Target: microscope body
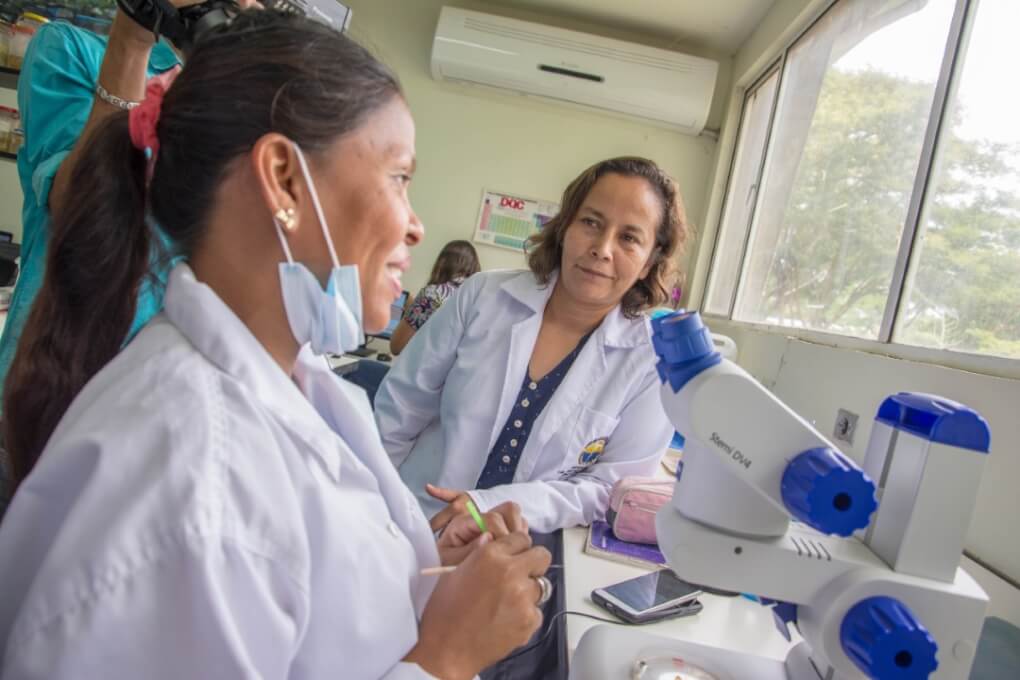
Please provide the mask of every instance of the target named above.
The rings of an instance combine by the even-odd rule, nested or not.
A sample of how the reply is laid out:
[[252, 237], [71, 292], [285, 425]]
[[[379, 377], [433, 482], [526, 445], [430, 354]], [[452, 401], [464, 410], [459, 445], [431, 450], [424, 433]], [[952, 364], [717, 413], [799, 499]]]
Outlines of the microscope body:
[[[989, 443], [988, 425], [972, 410], [936, 396], [902, 393], [885, 399], [875, 419], [863, 470], [741, 368], [712, 354], [706, 330], [695, 313], [653, 321], [665, 412], [686, 440], [682, 470], [671, 504], [659, 511], [656, 524], [659, 545], [670, 566], [683, 580], [715, 588], [755, 594], [772, 607], [781, 631], [790, 639], [788, 626], [795, 626], [802, 638], [783, 663], [732, 650], [714, 649], [673, 641], [673, 649], [687, 658], [710, 658], [706, 668], [721, 677], [799, 680], [904, 679], [963, 680], [968, 677], [987, 605], [987, 595], [958, 564]], [[608, 629], [589, 633], [600, 640], [598, 651], [582, 642], [575, 657], [590, 678], [593, 666], [582, 653], [599, 655], [603, 665], [634, 654], [646, 654], [651, 636]]]

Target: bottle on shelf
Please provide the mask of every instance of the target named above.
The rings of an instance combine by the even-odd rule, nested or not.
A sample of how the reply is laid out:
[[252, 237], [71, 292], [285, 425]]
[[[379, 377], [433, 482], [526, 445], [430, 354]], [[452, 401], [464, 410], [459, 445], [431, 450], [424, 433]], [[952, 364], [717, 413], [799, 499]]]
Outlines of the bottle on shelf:
[[13, 28], [13, 32], [10, 39], [6, 67], [16, 70], [20, 70], [29, 43], [39, 28], [50, 21], [47, 18], [33, 12], [26, 11], [21, 14]]
[[7, 65], [11, 42], [13, 35], [13, 26], [15, 19], [7, 14], [0, 12], [0, 66], [5, 66]]
[[18, 114], [16, 110], [8, 107], [0, 106], [0, 151], [7, 152], [10, 144], [10, 138], [15, 127], [15, 119]]

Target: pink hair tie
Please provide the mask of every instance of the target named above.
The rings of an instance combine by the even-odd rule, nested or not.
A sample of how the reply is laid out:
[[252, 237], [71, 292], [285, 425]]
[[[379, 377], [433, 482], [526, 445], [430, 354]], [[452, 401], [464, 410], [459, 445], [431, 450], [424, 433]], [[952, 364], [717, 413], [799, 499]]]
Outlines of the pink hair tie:
[[129, 131], [133, 145], [138, 149], [146, 152], [149, 163], [148, 175], [151, 179], [151, 172], [157, 158], [160, 146], [156, 128], [161, 114], [163, 99], [171, 84], [181, 70], [179, 66], [152, 78], [147, 81], [144, 100], [129, 112]]

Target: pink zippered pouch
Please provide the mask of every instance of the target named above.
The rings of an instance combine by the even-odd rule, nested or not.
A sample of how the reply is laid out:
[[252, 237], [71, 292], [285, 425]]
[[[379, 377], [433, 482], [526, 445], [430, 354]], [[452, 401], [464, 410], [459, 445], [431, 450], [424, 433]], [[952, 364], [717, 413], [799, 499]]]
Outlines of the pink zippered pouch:
[[626, 477], [617, 481], [612, 488], [607, 515], [607, 520], [617, 538], [624, 541], [652, 544], [657, 544], [655, 529], [655, 515], [662, 506], [670, 502], [673, 494], [674, 480], [648, 477]]

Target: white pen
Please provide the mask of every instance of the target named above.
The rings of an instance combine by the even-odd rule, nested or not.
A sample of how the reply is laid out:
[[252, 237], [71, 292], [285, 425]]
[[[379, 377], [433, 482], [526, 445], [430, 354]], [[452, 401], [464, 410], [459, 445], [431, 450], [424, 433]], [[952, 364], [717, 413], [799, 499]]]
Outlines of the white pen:
[[440, 575], [452, 572], [456, 569], [456, 566], [436, 566], [434, 567], [425, 568], [420, 571], [421, 576], [427, 576]]

